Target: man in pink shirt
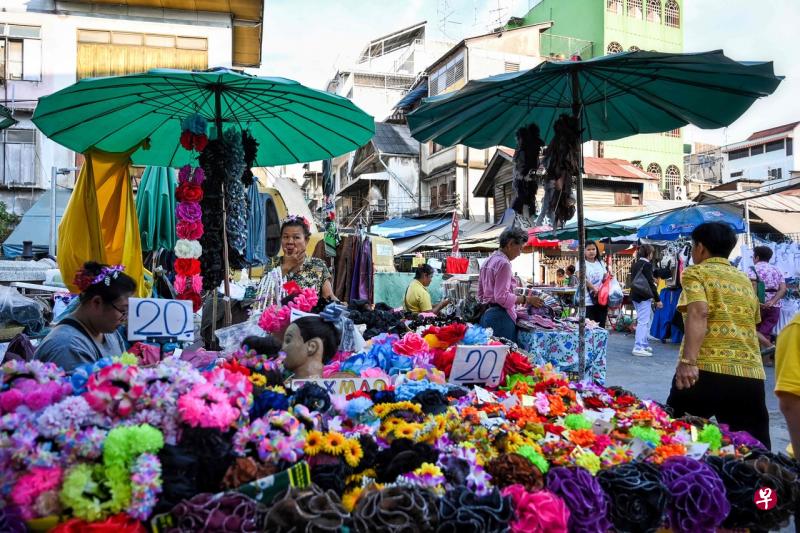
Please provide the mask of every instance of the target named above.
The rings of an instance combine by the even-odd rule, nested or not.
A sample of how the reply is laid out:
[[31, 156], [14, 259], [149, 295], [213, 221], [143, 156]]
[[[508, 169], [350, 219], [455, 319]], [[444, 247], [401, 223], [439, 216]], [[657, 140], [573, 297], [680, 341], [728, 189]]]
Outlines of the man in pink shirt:
[[540, 307], [545, 304], [540, 298], [533, 296], [516, 295], [514, 291], [517, 285], [513, 275], [511, 261], [521, 254], [522, 248], [529, 238], [527, 232], [519, 228], [508, 228], [501, 233], [499, 240], [499, 249], [488, 258], [480, 270], [478, 290], [478, 300], [488, 306], [480, 321], [480, 326], [492, 328], [495, 336], [505, 338], [513, 342], [517, 342], [517, 332], [516, 323], [517, 317], [516, 306], [524, 304]]

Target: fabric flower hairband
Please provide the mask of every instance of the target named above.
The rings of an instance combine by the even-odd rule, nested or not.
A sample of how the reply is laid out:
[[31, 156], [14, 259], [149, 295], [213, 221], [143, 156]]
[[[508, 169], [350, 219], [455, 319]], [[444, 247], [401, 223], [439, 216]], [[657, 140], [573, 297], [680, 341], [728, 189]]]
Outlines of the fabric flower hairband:
[[98, 275], [93, 275], [87, 272], [83, 269], [78, 270], [75, 275], [74, 282], [77, 287], [83, 292], [93, 285], [101, 283], [107, 286], [110, 286], [112, 280], [117, 279], [120, 273], [124, 271], [124, 266], [120, 265], [115, 265], [113, 266], [103, 267]]
[[290, 215], [282, 220], [282, 225], [289, 223], [295, 223], [299, 222], [308, 229], [310, 225], [309, 221], [302, 215]]
[[[191, 300], [195, 312], [199, 310], [202, 304], [201, 293], [203, 284], [200, 272], [200, 257], [203, 251], [199, 241], [203, 234], [202, 209], [200, 203], [204, 195], [202, 184], [205, 180], [205, 174], [202, 168], [185, 165], [179, 170], [178, 177], [179, 184], [175, 192], [178, 203], [176, 207], [176, 233], [178, 238], [174, 250], [176, 257], [174, 286], [178, 299]], [[208, 140], [206, 134], [207, 120], [198, 113], [182, 120], [181, 144], [186, 150], [200, 152], [206, 147]]]

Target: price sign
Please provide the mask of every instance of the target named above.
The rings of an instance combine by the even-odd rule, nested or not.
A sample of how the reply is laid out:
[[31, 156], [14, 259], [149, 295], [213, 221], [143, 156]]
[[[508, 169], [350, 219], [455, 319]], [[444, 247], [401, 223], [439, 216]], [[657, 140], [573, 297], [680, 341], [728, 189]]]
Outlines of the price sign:
[[499, 385], [502, 370], [509, 350], [508, 346], [499, 345], [495, 346], [458, 346], [451, 370], [449, 382], [465, 385], [470, 384], [483, 384], [494, 387]]
[[173, 338], [178, 341], [189, 342], [194, 341], [194, 326], [192, 305], [191, 301], [181, 300], [155, 299], [144, 298], [129, 298], [128, 330], [128, 341], [145, 341], [149, 339], [164, 339]]
[[335, 378], [300, 378], [292, 380], [292, 389], [297, 390], [307, 383], [313, 383], [318, 385], [324, 389], [329, 395], [345, 395], [354, 393], [358, 391], [368, 392], [371, 390], [383, 390], [392, 385], [391, 380], [379, 378], [345, 377], [339, 377]]

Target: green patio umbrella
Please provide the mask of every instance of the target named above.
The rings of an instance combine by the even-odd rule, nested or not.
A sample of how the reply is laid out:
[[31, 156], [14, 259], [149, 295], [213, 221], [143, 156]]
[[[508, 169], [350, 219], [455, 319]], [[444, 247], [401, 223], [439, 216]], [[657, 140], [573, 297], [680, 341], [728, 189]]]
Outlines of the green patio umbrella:
[[[609, 222], [601, 222], [585, 219], [585, 231], [587, 239], [596, 240], [607, 238], [625, 236], [635, 234], [638, 229], [634, 226], [630, 226], [619, 223]], [[574, 240], [578, 239], [578, 226], [577, 221], [568, 223], [562, 229], [555, 231], [550, 231], [539, 233], [535, 236], [542, 239]]]
[[142, 244], [142, 250], [146, 252], [157, 250], [162, 248], [171, 250], [176, 245], [175, 192], [177, 182], [174, 169], [163, 167], [147, 166], [144, 171], [136, 195], [136, 209]]
[[85, 79], [39, 100], [32, 121], [48, 138], [81, 154], [91, 147], [110, 152], [124, 152], [146, 139], [150, 140], [148, 149], [140, 148], [131, 155], [135, 164], [171, 167], [175, 168], [190, 162], [190, 153], [180, 148], [181, 120], [195, 113], [201, 114], [212, 124], [225, 129], [232, 125], [249, 131], [259, 144], [254, 166], [269, 166], [319, 160], [337, 156], [363, 146], [374, 135], [374, 119], [346, 98], [306, 87], [297, 82], [282, 78], [259, 77], [228, 69], [218, 68], [205, 71], [187, 71], [156, 68], [145, 73], [114, 77]]
[[[759, 98], [773, 93], [782, 79], [774, 75], [772, 62], [736, 62], [719, 51], [691, 54], [677, 54], [639, 51], [616, 54], [585, 60], [545, 62], [530, 70], [505, 74], [470, 82], [461, 90], [424, 100], [422, 105], [408, 116], [412, 136], [423, 142], [432, 141], [447, 146], [461, 143], [474, 148], [485, 148], [500, 145], [515, 147], [517, 129], [536, 123], [546, 143], [553, 136], [553, 123], [563, 114], [571, 114], [579, 120], [583, 140], [613, 140], [637, 134], [669, 131], [689, 124], [708, 129], [728, 126], [739, 117]], [[583, 251], [586, 242], [583, 207], [583, 180], [578, 177], [576, 190], [579, 247]], [[579, 298], [579, 366], [582, 373], [585, 367], [585, 305]], [[585, 287], [585, 257], [579, 252], [579, 286]]]
[[12, 113], [7, 107], [0, 105], [0, 130], [5, 129], [17, 123], [17, 121], [12, 118]]

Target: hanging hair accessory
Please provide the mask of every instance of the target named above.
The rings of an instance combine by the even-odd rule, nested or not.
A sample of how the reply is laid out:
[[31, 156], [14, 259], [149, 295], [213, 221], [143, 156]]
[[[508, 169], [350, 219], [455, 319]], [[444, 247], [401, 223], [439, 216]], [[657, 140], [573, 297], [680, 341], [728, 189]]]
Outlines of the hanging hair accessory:
[[124, 266], [120, 265], [102, 267], [100, 274], [94, 275], [83, 269], [77, 270], [74, 280], [75, 285], [83, 292], [93, 285], [102, 283], [106, 286], [110, 286], [112, 280], [117, 279], [120, 273], [124, 272]]
[[298, 222], [302, 224], [307, 228], [310, 228], [310, 224], [308, 220], [304, 216], [300, 215], [290, 215], [283, 219], [282, 224], [283, 225], [290, 223], [296, 223]]
[[366, 343], [353, 322], [349, 317], [349, 313], [344, 305], [336, 303], [329, 303], [319, 315], [323, 320], [332, 324], [336, 329], [340, 336], [339, 350], [349, 352], [360, 352]]

